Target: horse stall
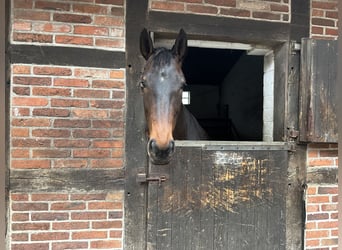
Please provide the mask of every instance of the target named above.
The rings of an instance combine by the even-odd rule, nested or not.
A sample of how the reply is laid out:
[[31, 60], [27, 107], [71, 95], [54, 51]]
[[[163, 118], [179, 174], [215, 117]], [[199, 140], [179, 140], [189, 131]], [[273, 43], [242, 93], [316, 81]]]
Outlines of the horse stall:
[[[212, 0], [84, 0], [80, 1], [26, 0], [8, 0], [6, 11], [8, 31], [6, 87], [7, 137], [3, 139], [7, 149], [4, 155], [8, 162], [6, 170], [7, 224], [6, 247], [10, 249], [140, 249], [158, 250], [221, 249], [245, 250], [304, 249], [337, 249], [337, 129], [336, 114], [337, 0], [230, 0], [226, 1]], [[150, 151], [158, 140], [151, 137], [151, 124], [158, 121], [158, 117], [148, 120], [149, 111], [144, 90], [152, 56], [158, 47], [170, 48], [178, 63], [168, 77], [181, 80], [177, 97], [196, 119], [208, 136], [205, 140], [189, 140], [168, 134], [168, 149], [158, 152], [168, 160], [157, 161]], [[165, 124], [157, 134], [167, 131]]]

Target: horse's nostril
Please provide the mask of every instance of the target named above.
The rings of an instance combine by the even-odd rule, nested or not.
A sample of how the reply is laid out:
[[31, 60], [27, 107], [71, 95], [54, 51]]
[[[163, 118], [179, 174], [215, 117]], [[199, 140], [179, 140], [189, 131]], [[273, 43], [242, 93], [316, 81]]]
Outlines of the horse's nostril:
[[169, 149], [172, 154], [175, 150], [175, 143], [172, 139], [172, 141], [170, 141], [169, 145]]

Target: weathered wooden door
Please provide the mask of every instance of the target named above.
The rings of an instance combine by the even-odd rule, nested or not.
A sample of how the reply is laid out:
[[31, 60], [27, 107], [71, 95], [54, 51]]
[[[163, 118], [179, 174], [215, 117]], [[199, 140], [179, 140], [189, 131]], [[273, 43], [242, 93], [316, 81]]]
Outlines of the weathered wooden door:
[[286, 143], [241, 143], [236, 144], [226, 143], [215, 144], [208, 142], [204, 143], [178, 142], [176, 154], [169, 165], [162, 166], [150, 165], [148, 175], [156, 177], [166, 176], [166, 182], [148, 182], [147, 207], [147, 249], [163, 250], [170, 249], [176, 250], [223, 249], [241, 250], [239, 249], [268, 250], [285, 249], [285, 222], [287, 175], [288, 153]]

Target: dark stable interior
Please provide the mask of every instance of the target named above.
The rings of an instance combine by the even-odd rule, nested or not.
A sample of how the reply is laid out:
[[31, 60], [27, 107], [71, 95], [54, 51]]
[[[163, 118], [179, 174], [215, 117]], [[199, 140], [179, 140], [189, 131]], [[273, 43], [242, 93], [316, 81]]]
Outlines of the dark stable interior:
[[190, 105], [185, 105], [197, 119], [203, 128], [205, 129], [211, 140], [238, 141], [262, 141], [263, 117], [263, 56], [251, 56], [246, 54], [246, 51], [242, 50], [220, 49], [189, 47], [183, 66], [183, 70], [187, 84], [185, 91], [190, 91]]

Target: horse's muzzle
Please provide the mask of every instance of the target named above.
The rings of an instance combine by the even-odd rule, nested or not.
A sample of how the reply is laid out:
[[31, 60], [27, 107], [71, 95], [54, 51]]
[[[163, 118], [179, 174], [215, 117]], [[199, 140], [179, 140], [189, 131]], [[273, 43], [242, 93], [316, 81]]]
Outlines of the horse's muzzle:
[[160, 165], [168, 164], [170, 161], [173, 154], [175, 150], [175, 143], [172, 139], [167, 146], [168, 147], [160, 148], [157, 143], [154, 139], [150, 139], [147, 145], [147, 151], [150, 158], [153, 164]]

